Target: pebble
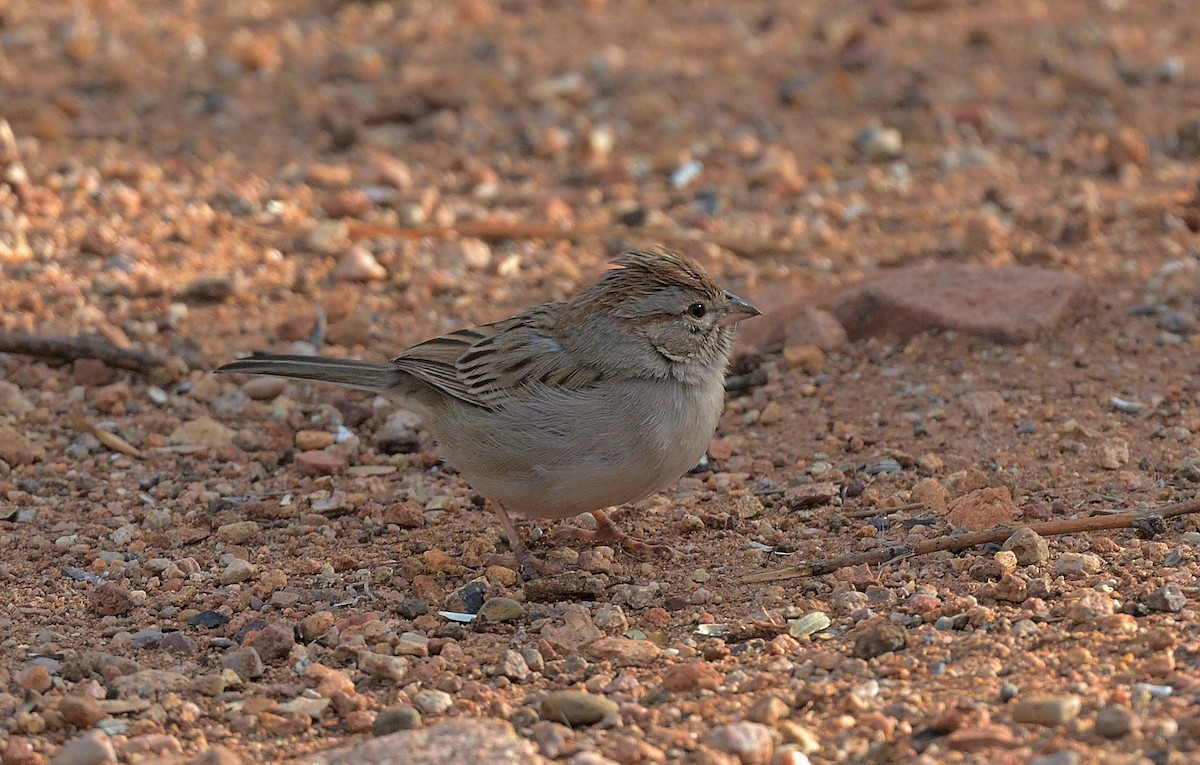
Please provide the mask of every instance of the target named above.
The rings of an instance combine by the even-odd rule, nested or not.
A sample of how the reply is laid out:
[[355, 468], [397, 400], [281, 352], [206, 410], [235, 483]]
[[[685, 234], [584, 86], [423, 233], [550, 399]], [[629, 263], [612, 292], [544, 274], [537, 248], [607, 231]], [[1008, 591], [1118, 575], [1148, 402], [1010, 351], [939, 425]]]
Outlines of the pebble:
[[45, 449], [26, 438], [24, 434], [15, 428], [7, 425], [0, 425], [0, 460], [13, 467], [32, 464], [45, 458]]
[[135, 604], [132, 596], [124, 586], [116, 582], [105, 582], [97, 587], [91, 592], [89, 602], [91, 611], [101, 616], [120, 616], [128, 613], [133, 609]]
[[532, 673], [523, 655], [516, 650], [505, 650], [493, 671], [493, 675], [502, 676], [519, 683], [527, 680]]
[[653, 661], [662, 653], [662, 649], [648, 640], [613, 637], [606, 637], [592, 642], [587, 648], [588, 655], [599, 660], [608, 660], [616, 666], [644, 666]]
[[1052, 727], [1066, 723], [1077, 717], [1082, 707], [1081, 697], [1071, 694], [1040, 696], [1015, 701], [1012, 708], [1012, 718], [1014, 722], [1034, 724]]
[[108, 735], [101, 731], [93, 729], [82, 734], [68, 741], [60, 752], [52, 759], [52, 765], [96, 765], [117, 760], [117, 755]]
[[1187, 605], [1187, 599], [1181, 588], [1176, 583], [1168, 583], [1148, 594], [1143, 603], [1152, 610], [1166, 612], [1179, 612]]
[[818, 611], [808, 613], [789, 624], [788, 634], [793, 638], [807, 637], [829, 628], [832, 623], [829, 616], [823, 612]]
[[947, 746], [952, 750], [964, 752], [974, 752], [984, 749], [995, 747], [1010, 749], [1016, 747], [1016, 738], [1009, 726], [997, 724], [984, 725], [961, 728], [950, 733], [946, 740]]
[[1003, 544], [1002, 550], [1015, 553], [1018, 564], [1022, 566], [1038, 565], [1045, 562], [1049, 557], [1049, 547], [1047, 541], [1032, 529], [1027, 527], [1023, 527], [1014, 532]]
[[704, 743], [716, 750], [736, 756], [742, 765], [766, 765], [770, 763], [775, 744], [772, 729], [763, 724], [745, 721], [741, 721], [714, 727], [704, 739]]
[[622, 608], [618, 605], [605, 604], [598, 607], [593, 618], [594, 625], [611, 635], [617, 635], [624, 634], [629, 628], [628, 620]]
[[563, 690], [550, 692], [542, 701], [540, 705], [541, 717], [546, 720], [562, 723], [569, 726], [594, 724], [610, 715], [614, 715], [620, 710], [616, 702], [602, 696], [579, 690]]
[[302, 451], [318, 450], [326, 448], [333, 445], [335, 439], [334, 434], [326, 431], [314, 430], [302, 430], [295, 432], [294, 441], [296, 448]]
[[41, 755], [35, 752], [32, 745], [27, 739], [14, 735], [10, 735], [4, 748], [0, 755], [0, 761], [6, 765], [42, 765], [45, 761]]
[[1130, 461], [1130, 453], [1128, 444], [1124, 439], [1114, 438], [1107, 440], [1100, 445], [1096, 454], [1096, 463], [1098, 467], [1109, 470], [1117, 470]]
[[400, 635], [399, 641], [394, 647], [395, 654], [406, 656], [416, 656], [421, 657], [429, 655], [429, 638], [423, 635], [412, 632], [405, 632]]
[[361, 671], [377, 679], [393, 682], [397, 682], [403, 679], [408, 673], [409, 663], [407, 659], [401, 656], [397, 656], [372, 652], [364, 652], [358, 656], [358, 666]]
[[1109, 739], [1116, 739], [1137, 731], [1140, 727], [1140, 720], [1138, 714], [1128, 707], [1118, 704], [1108, 704], [1097, 713], [1094, 726], [1097, 734]]
[[791, 709], [788, 704], [776, 696], [770, 695], [755, 703], [749, 713], [749, 718], [755, 722], [774, 727], [790, 713]]
[[1083, 575], [1097, 573], [1104, 566], [1101, 558], [1093, 553], [1065, 552], [1055, 560], [1054, 567], [1055, 573], [1067, 576]]
[[225, 585], [243, 582], [253, 577], [256, 572], [256, 567], [251, 563], [242, 559], [235, 558], [226, 565], [219, 577], [219, 581]]
[[901, 132], [895, 128], [885, 127], [877, 124], [869, 126], [858, 133], [854, 140], [855, 147], [869, 159], [875, 161], [883, 161], [897, 159], [903, 154], [903, 140]]
[[1028, 761], [1028, 765], [1081, 765], [1082, 759], [1078, 752], [1071, 750], [1062, 750], [1054, 753], [1034, 757]]
[[564, 608], [563, 624], [548, 623], [542, 629], [542, 637], [553, 646], [568, 654], [576, 652], [584, 646], [603, 637], [604, 633], [594, 624], [588, 610], [578, 603], [570, 603]]
[[524, 617], [526, 613], [525, 607], [517, 601], [506, 597], [497, 596], [487, 599], [478, 610], [477, 615], [481, 621], [502, 622], [515, 621]]
[[277, 711], [291, 715], [305, 715], [314, 719], [319, 717], [332, 702], [329, 698], [311, 698], [300, 696], [277, 706]]
[[334, 625], [334, 618], [332, 613], [328, 611], [319, 611], [305, 617], [300, 624], [300, 634], [305, 641], [311, 642], [327, 634]]
[[26, 398], [18, 386], [6, 380], [0, 380], [0, 412], [17, 417], [27, 414], [36, 408], [30, 400]]
[[243, 392], [250, 398], [256, 400], [271, 400], [282, 394], [287, 385], [287, 380], [283, 378], [264, 376], [254, 376], [245, 381], [242, 385]]
[[425, 689], [418, 692], [413, 699], [414, 706], [423, 715], [431, 716], [443, 714], [454, 705], [453, 697], [444, 691], [433, 689]]
[[256, 649], [252, 647], [247, 647], [225, 653], [220, 660], [223, 667], [234, 671], [243, 682], [261, 677], [264, 671], [264, 664], [261, 657]]
[[818, 751], [820, 747], [820, 742], [816, 735], [808, 728], [790, 720], [784, 720], [779, 723], [778, 729], [782, 736], [784, 741], [797, 747], [805, 754], [812, 754]]
[[229, 276], [221, 274], [213, 274], [198, 277], [189, 282], [179, 291], [178, 296], [182, 302], [193, 304], [213, 304], [222, 302], [234, 294], [235, 290], [234, 282]]
[[168, 443], [172, 445], [197, 445], [215, 449], [223, 447], [231, 444], [235, 434], [233, 430], [207, 417], [202, 417], [183, 423], [174, 429], [168, 436]]
[[79, 729], [85, 729], [93, 727], [96, 723], [108, 716], [108, 714], [98, 700], [87, 696], [73, 695], [63, 697], [59, 703], [59, 710], [65, 721]]
[[445, 609], [460, 613], [477, 614], [485, 603], [488, 584], [485, 580], [477, 579], [469, 582], [450, 593], [443, 602]]
[[216, 535], [220, 540], [240, 545], [245, 543], [260, 531], [260, 525], [254, 521], [246, 520], [224, 524], [218, 527]]
[[1020, 510], [1012, 498], [1011, 493], [1007, 487], [982, 488], [971, 492], [950, 502], [946, 516], [949, 523], [958, 528], [970, 531], [978, 531], [1012, 523], [1020, 514]]
[[244, 760], [237, 754], [228, 748], [221, 745], [214, 745], [203, 750], [197, 757], [190, 761], [189, 765], [244, 765]]
[[363, 283], [368, 282], [381, 281], [387, 277], [387, 269], [379, 263], [371, 252], [365, 248], [357, 245], [349, 248], [340, 258], [338, 263], [333, 272], [333, 276], [338, 280]]
[[375, 718], [372, 728], [372, 733], [377, 736], [385, 735], [398, 731], [415, 729], [421, 725], [421, 715], [415, 708], [405, 705], [398, 705], [382, 709]]
[[133, 762], [139, 762], [147, 755], [153, 755], [162, 756], [182, 753], [182, 745], [176, 737], [168, 734], [160, 733], [150, 733], [132, 737], [122, 744], [120, 748], [121, 755]]
[[49, 670], [41, 664], [35, 664], [22, 669], [16, 676], [17, 683], [24, 689], [38, 693], [44, 693], [52, 687], [52, 681]]
[[345, 473], [348, 466], [348, 456], [341, 451], [327, 450], [302, 451], [294, 456], [294, 463], [298, 471], [303, 475], [315, 477], [327, 475], [341, 475]]
[[198, 645], [196, 641], [181, 632], [174, 631], [165, 633], [160, 643], [162, 649], [171, 651], [177, 653], [188, 655], [196, 653], [198, 649]]
[[694, 661], [688, 663], [674, 666], [666, 674], [663, 679], [663, 686], [667, 691], [678, 692], [689, 691], [695, 689], [717, 690], [725, 678], [722, 673], [706, 661]]
[[881, 624], [865, 630], [856, 638], [852, 653], [855, 658], [870, 659], [889, 652], [903, 650], [907, 644], [907, 636], [903, 628], [894, 624]]
[[307, 235], [305, 240], [307, 249], [322, 254], [330, 255], [343, 248], [348, 239], [349, 231], [348, 225], [344, 221], [327, 219], [318, 221], [311, 231]]

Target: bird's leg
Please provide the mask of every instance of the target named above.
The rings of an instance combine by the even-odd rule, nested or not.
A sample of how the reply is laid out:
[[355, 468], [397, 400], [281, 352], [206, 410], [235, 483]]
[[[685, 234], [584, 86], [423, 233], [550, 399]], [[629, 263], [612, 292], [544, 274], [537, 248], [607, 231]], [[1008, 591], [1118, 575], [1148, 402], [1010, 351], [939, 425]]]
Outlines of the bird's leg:
[[513, 520], [501, 503], [495, 501], [493, 505], [500, 520], [514, 558], [519, 568], [531, 570], [542, 575], [552, 575], [560, 572], [557, 567], [542, 560], [531, 553], [522, 541]]
[[561, 527], [555, 531], [555, 537], [568, 538], [583, 542], [596, 543], [609, 541], [617, 543], [628, 552], [639, 555], [651, 553], [670, 553], [674, 552], [669, 545], [636, 538], [620, 530], [603, 511], [595, 511], [591, 513], [596, 523], [596, 530], [592, 531], [572, 526]]

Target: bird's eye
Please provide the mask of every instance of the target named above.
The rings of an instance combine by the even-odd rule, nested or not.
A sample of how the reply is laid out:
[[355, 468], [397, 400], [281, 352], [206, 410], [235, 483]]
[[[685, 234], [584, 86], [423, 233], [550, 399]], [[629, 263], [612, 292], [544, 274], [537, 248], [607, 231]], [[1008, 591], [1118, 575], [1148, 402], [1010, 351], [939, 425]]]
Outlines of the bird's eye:
[[696, 319], [701, 319], [706, 315], [707, 309], [703, 303], [693, 303], [687, 308], [686, 313], [690, 316]]

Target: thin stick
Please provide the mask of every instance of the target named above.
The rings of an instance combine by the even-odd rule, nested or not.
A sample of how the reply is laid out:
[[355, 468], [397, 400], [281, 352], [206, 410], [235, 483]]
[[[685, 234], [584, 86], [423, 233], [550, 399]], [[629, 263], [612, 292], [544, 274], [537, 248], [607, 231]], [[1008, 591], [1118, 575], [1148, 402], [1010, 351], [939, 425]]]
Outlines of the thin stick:
[[78, 432], [91, 434], [107, 447], [138, 459], [144, 459], [145, 455], [138, 449], [116, 434], [108, 431], [101, 430], [78, 414], [73, 412], [68, 414], [72, 425]]
[[146, 373], [163, 366], [165, 359], [154, 351], [119, 347], [98, 335], [52, 336], [29, 333], [0, 333], [0, 353], [10, 353], [69, 361], [84, 358], [98, 359], [111, 367]]
[[[803, 577], [821, 576], [842, 568], [863, 564], [873, 565], [883, 563], [900, 557], [925, 555], [942, 551], [957, 551], [984, 544], [1005, 542], [1019, 527], [999, 526], [986, 530], [928, 540], [913, 546], [898, 545], [868, 552], [856, 553], [742, 577], [737, 581], [742, 584], [771, 582]], [[1027, 526], [1042, 536], [1063, 535], [1109, 529], [1149, 526], [1153, 528], [1169, 518], [1200, 512], [1200, 499], [1193, 499], [1150, 510], [1142, 510], [1076, 519], [1048, 521]]]

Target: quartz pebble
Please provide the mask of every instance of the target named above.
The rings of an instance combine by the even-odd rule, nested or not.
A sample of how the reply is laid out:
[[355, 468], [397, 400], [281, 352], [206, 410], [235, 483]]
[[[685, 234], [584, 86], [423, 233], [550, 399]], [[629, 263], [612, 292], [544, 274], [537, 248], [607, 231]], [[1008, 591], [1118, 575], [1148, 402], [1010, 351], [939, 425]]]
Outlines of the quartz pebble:
[[453, 706], [454, 702], [453, 697], [443, 691], [432, 689], [426, 689], [418, 692], [414, 698], [414, 705], [421, 714], [431, 716], [443, 714]]
[[94, 729], [83, 733], [67, 741], [62, 750], [52, 761], [52, 765], [99, 765], [106, 762], [117, 760], [117, 755], [108, 735], [102, 731]]
[[540, 707], [542, 719], [560, 722], [569, 726], [594, 724], [606, 717], [617, 713], [618, 705], [613, 701], [604, 697], [584, 691], [573, 690], [551, 691], [541, 702]]
[[1035, 724], [1051, 727], [1066, 723], [1078, 716], [1082, 706], [1081, 698], [1072, 694], [1040, 696], [1017, 700], [1012, 707], [1012, 718], [1014, 722]]
[[1045, 539], [1028, 527], [1023, 527], [1014, 532], [1003, 544], [1002, 550], [1015, 552], [1017, 563], [1022, 566], [1037, 565], [1046, 561], [1049, 557], [1049, 546]]
[[775, 745], [775, 738], [772, 729], [760, 723], [741, 721], [714, 727], [704, 739], [706, 744], [716, 750], [734, 755], [742, 765], [769, 765]]

